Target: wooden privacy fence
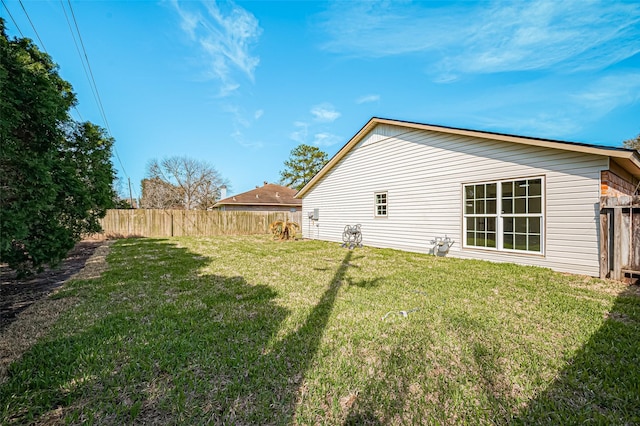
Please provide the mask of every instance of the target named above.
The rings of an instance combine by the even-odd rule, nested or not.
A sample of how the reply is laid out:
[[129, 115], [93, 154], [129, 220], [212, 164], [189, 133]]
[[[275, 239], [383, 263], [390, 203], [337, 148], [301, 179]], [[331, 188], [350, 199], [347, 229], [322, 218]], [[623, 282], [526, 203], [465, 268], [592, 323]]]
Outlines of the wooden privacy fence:
[[218, 211], [137, 209], [119, 210], [108, 210], [106, 216], [100, 221], [105, 235], [156, 237], [187, 236], [245, 235], [268, 233], [270, 224], [274, 221], [287, 219], [301, 224], [302, 212], [268, 212]]
[[600, 204], [600, 277], [621, 280], [626, 276], [640, 276], [640, 196], [620, 196], [618, 197], [602, 197]]

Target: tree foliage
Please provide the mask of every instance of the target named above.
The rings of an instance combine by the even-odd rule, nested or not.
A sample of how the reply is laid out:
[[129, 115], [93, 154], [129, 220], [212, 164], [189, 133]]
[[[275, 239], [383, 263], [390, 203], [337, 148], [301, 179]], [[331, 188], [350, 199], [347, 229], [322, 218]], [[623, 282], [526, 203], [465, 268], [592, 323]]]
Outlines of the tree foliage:
[[634, 138], [627, 140], [624, 141], [623, 144], [625, 148], [634, 149], [640, 151], [640, 134]]
[[68, 112], [77, 101], [71, 85], [59, 76], [56, 66], [48, 55], [42, 52], [28, 39], [8, 39], [3, 22], [0, 18], [0, 139], [2, 143], [0, 154], [0, 260], [24, 275], [46, 264], [56, 265], [80, 238], [82, 234], [100, 231], [98, 220], [112, 204], [114, 197], [112, 183], [115, 173], [110, 159], [113, 140], [99, 127], [90, 123], [75, 123]]
[[229, 184], [213, 166], [206, 162], [183, 156], [174, 156], [160, 160], [154, 159], [150, 161], [147, 167], [147, 176], [142, 183], [142, 206], [146, 208], [182, 208], [186, 210], [200, 209], [204, 210], [211, 209], [220, 196], [220, 186]]
[[290, 158], [284, 162], [285, 169], [280, 172], [280, 184], [291, 187], [299, 190], [310, 181], [313, 177], [328, 161], [328, 155], [317, 147], [304, 144], [301, 144], [292, 150], [290, 154]]

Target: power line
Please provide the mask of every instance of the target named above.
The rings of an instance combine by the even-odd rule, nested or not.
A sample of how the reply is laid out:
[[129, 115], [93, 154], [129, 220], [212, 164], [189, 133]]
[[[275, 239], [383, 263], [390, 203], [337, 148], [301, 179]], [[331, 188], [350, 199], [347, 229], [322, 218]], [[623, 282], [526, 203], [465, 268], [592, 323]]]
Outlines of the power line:
[[[48, 54], [43, 42], [40, 37], [24, 6], [21, 0], [20, 2], [22, 8], [38, 39], [39, 40], [44, 51]], [[17, 30], [20, 34], [22, 38], [26, 38], [20, 29], [7, 6], [4, 0], [1, 0], [3, 5], [10, 17], [13, 23]], [[73, 107], [79, 117], [80, 121], [84, 121], [80, 112], [75, 104]]]
[[[91, 67], [83, 40], [72, 5], [70, 0], [67, 0], [72, 19], [74, 23], [82, 51], [84, 55], [84, 61], [86, 61], [86, 68], [83, 61], [83, 66], [85, 74], [90, 81], [90, 85], [101, 115], [106, 127], [109, 136], [113, 137], [99, 93]], [[122, 162], [117, 149], [114, 144], [113, 148], [115, 155], [125, 176], [128, 180], [130, 179]], [[70, 30], [74, 39], [78, 53], [82, 63], [82, 55], [79, 50], [76, 40], [65, 10], [64, 5], [61, 0], [61, 4], [65, 13]]]
[[12, 21], [15, 27], [20, 34], [22, 38], [25, 38], [24, 34], [23, 34], [12, 15], [6, 4], [4, 0], [1, 0], [3, 5]]
[[95, 80], [86, 51], [83, 41], [72, 6], [70, 0], [67, 0], [71, 14], [80, 42], [89, 73], [91, 81], [95, 90], [95, 98], [99, 108], [99, 110], [104, 121], [107, 129], [111, 136], [111, 131], [103, 106], [97, 87]]
[[48, 54], [48, 52], [34, 25], [30, 17], [23, 4], [22, 0], [18, 0], [31, 26], [44, 51]]
[[[77, 53], [80, 58], [83, 69], [91, 88], [93, 93], [94, 89], [88, 76], [88, 73], [84, 61], [82, 60], [82, 56], [74, 33], [65, 8], [62, 0], [59, 1], [61, 5], [73, 40], [76, 48]], [[80, 112], [75, 105], [74, 108], [78, 114], [80, 121], [84, 121]], [[94, 96], [95, 98], [95, 93]]]

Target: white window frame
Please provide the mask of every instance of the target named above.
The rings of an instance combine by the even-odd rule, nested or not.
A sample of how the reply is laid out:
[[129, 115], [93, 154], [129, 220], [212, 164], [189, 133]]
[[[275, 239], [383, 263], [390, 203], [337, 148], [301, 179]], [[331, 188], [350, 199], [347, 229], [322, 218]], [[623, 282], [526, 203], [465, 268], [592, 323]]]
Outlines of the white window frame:
[[[383, 218], [388, 217], [388, 191], [380, 191], [374, 193], [374, 217], [379, 218]], [[384, 197], [384, 201], [382, 203], [380, 199], [382, 197]], [[384, 209], [384, 213], [380, 213], [380, 209]]]
[[[545, 176], [528, 177], [516, 178], [468, 183], [462, 184], [462, 210], [463, 248], [486, 250], [532, 255], [545, 255], [546, 220], [546, 187]], [[529, 201], [540, 198], [540, 213], [523, 213], [505, 212], [508, 204], [502, 205], [512, 197], [503, 197], [503, 184], [527, 181], [527, 189], [529, 181], [540, 179], [540, 195], [530, 195], [528, 188], [526, 191], [526, 195], [512, 198], [524, 199], [528, 211]], [[496, 184], [495, 213], [476, 213], [474, 208], [474, 213], [467, 213], [467, 187], [477, 185], [485, 185]], [[468, 232], [478, 232], [474, 229], [468, 231], [468, 218], [489, 218], [495, 218], [495, 247], [487, 247], [468, 243]], [[505, 229], [511, 225], [512, 231], [506, 231], [515, 238], [517, 234], [526, 236], [528, 245], [531, 237], [539, 236], [539, 251], [518, 249], [510, 247], [505, 247]], [[524, 233], [517, 233], [514, 227], [517, 218], [526, 218], [527, 228]], [[540, 234], [529, 232], [528, 226], [530, 217], [539, 220]], [[470, 201], [485, 200], [494, 200], [486, 197], [477, 197], [474, 191], [474, 198]], [[508, 224], [505, 220], [514, 219], [512, 224]]]

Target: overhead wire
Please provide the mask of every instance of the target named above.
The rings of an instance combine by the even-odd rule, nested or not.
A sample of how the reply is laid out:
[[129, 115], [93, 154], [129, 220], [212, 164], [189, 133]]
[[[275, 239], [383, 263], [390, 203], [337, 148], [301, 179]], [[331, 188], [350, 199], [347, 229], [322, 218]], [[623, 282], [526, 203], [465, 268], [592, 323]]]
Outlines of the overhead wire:
[[19, 2], [32, 28], [44, 51], [48, 54], [48, 52], [33, 23], [22, 1], [23, 0], [19, 0]]
[[2, 3], [9, 16], [15, 27], [20, 34], [22, 38], [25, 38], [24, 34], [23, 34], [14, 18], [4, 0], [1, 0]]
[[[41, 45], [43, 50], [48, 54], [48, 52], [34, 25], [34, 24], [21, 1], [20, 3], [25, 14]], [[1, 0], [3, 5], [15, 27], [18, 32], [22, 38], [27, 38], [21, 30], [4, 0]], [[81, 114], [76, 105], [73, 106], [73, 107], [79, 117], [80, 121], [84, 121]]]
[[[101, 116], [105, 124], [106, 129], [110, 137], [113, 137], [101, 99], [98, 89], [82, 37], [72, 5], [70, 0], [67, 0], [68, 5], [76, 30], [82, 51], [81, 54], [76, 41], [74, 33], [65, 10], [64, 4], [61, 0], [61, 5], [65, 13], [66, 18], [75, 43], [86, 75], [89, 80], [93, 95], [98, 107]], [[114, 145], [113, 147], [116, 158], [126, 178], [130, 181], [130, 179], [123, 164], [116, 146]], [[136, 198], [138, 198], [137, 190], [136, 192], [134, 188], [133, 191], [136, 195]], [[86, 68], [84, 63], [86, 60]], [[84, 55], [84, 62], [83, 59], [83, 53]]]
[[[60, 3], [71, 34], [77, 52], [85, 74], [89, 83], [92, 93], [94, 92], [94, 88], [89, 77], [86, 67], [85, 63], [82, 59], [82, 55], [79, 47], [68, 16], [66, 9], [62, 0], [60, 0]], [[78, 114], [80, 121], [84, 121], [79, 111], [75, 105], [74, 108]], [[94, 96], [95, 98], [95, 93]]]

